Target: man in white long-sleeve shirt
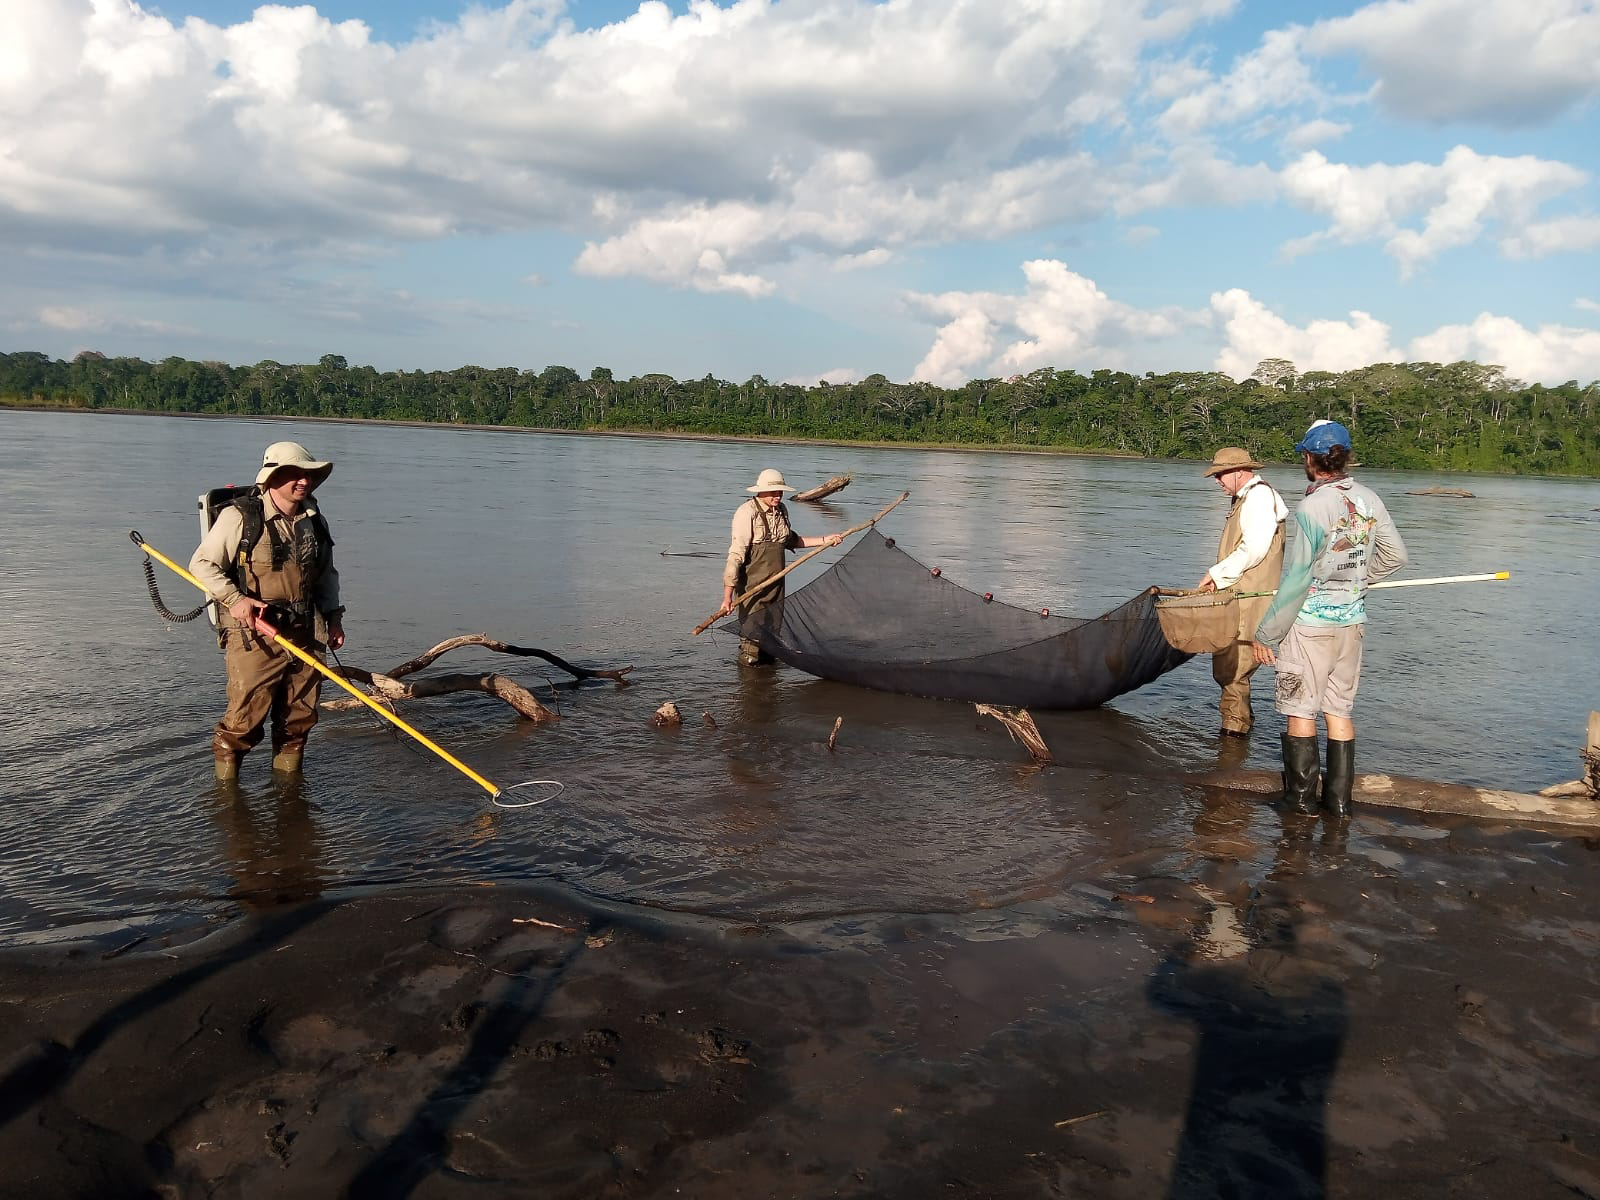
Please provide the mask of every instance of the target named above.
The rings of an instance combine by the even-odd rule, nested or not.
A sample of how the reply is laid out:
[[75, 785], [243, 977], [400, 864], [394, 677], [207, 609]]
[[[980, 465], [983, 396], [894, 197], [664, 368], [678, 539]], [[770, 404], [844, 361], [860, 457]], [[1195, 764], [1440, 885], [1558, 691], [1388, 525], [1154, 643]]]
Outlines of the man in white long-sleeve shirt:
[[[1269, 592], [1277, 586], [1284, 554], [1287, 505], [1273, 487], [1253, 472], [1262, 465], [1241, 448], [1227, 447], [1218, 451], [1206, 473], [1233, 499], [1218, 545], [1218, 560], [1196, 586], [1203, 591], [1233, 587], [1242, 592]], [[1220, 710], [1223, 734], [1247, 736], [1252, 727], [1250, 678], [1259, 665], [1252, 650], [1255, 629], [1272, 601], [1270, 596], [1241, 598], [1235, 643], [1213, 655], [1213, 677], [1221, 688]]]

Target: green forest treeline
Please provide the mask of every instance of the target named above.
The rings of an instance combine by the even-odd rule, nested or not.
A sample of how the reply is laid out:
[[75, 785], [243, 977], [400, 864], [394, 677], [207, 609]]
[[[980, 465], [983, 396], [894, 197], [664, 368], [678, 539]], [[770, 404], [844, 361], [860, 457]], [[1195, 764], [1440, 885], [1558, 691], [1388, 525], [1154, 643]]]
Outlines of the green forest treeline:
[[1267, 359], [1242, 383], [1218, 372], [1127, 373], [1100, 369], [1089, 374], [1045, 368], [1011, 378], [974, 380], [958, 388], [895, 382], [876, 374], [854, 384], [802, 386], [753, 377], [741, 383], [650, 374], [624, 380], [599, 367], [585, 377], [564, 365], [531, 370], [466, 366], [450, 371], [379, 372], [328, 354], [315, 364], [234, 366], [171, 357], [157, 363], [84, 351], [67, 362], [35, 352], [0, 353], [0, 404], [264, 416], [312, 416], [594, 431], [634, 431], [970, 446], [1008, 446], [1205, 460], [1221, 445], [1241, 445], [1268, 461], [1289, 461], [1294, 441], [1311, 420], [1329, 416], [1350, 425], [1362, 463], [1397, 468], [1600, 476], [1600, 425], [1592, 414], [1600, 384], [1527, 385], [1508, 378], [1501, 368], [1468, 362], [1381, 364], [1344, 372], [1298, 372], [1288, 360]]

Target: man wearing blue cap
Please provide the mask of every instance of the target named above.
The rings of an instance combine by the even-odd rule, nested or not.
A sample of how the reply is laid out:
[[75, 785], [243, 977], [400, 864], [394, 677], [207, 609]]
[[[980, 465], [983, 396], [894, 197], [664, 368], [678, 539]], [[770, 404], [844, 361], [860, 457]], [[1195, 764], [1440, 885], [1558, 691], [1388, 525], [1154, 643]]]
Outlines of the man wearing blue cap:
[[[1336, 819], [1350, 816], [1354, 757], [1353, 703], [1360, 677], [1366, 589], [1407, 564], [1407, 550], [1380, 497], [1348, 475], [1352, 446], [1349, 430], [1337, 421], [1315, 421], [1294, 449], [1302, 456], [1309, 485], [1294, 517], [1298, 535], [1291, 543], [1275, 600], [1255, 631], [1254, 658], [1277, 668], [1276, 709], [1287, 717], [1288, 730], [1282, 737], [1285, 806], [1296, 813], [1317, 812], [1319, 776], [1321, 808]], [[1319, 712], [1326, 723], [1328, 743], [1325, 772], [1319, 764], [1317, 726]]]

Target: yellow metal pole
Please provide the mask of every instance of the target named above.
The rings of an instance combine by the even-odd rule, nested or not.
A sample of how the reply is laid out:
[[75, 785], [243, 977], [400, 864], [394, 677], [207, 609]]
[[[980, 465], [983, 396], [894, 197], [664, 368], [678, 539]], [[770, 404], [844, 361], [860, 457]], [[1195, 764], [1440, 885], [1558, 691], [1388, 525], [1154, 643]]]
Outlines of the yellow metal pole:
[[[398, 727], [482, 787], [494, 798], [502, 795], [502, 790], [435, 743], [302, 649], [274, 632], [271, 641], [313, 668], [352, 695], [383, 718]], [[206, 587], [186, 569], [148, 544], [137, 531], [131, 531], [129, 535], [137, 546], [208, 595]]]

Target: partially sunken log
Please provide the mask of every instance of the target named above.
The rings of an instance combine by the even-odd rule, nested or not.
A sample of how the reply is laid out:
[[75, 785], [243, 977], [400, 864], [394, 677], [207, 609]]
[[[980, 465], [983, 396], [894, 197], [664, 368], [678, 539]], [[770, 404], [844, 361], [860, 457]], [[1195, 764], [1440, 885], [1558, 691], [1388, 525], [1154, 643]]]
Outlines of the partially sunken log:
[[476, 645], [496, 652], [519, 656], [539, 657], [578, 679], [603, 678], [627, 683], [626, 677], [634, 668], [630, 666], [618, 669], [589, 669], [573, 666], [557, 656], [541, 649], [519, 646], [503, 642], [480, 633], [457, 636], [440, 643], [421, 655], [387, 672], [390, 677], [399, 678], [424, 668], [449, 651], [463, 646]]
[[1013, 738], [1027, 749], [1032, 757], [1039, 762], [1052, 762], [1052, 755], [1031, 715], [1024, 709], [1008, 710], [981, 703], [974, 706], [980, 715], [992, 716], [1002, 724]]
[[[404, 683], [390, 675], [370, 672], [346, 665], [342, 673], [347, 678], [366, 685], [375, 699], [392, 710], [397, 702], [477, 690], [498, 697], [527, 719], [538, 722], [558, 720], [559, 715], [514, 681], [493, 673], [482, 675], [455, 674], [424, 678]], [[364, 707], [354, 698], [341, 698], [327, 702], [324, 707], [334, 709]]]
[[1465, 489], [1440, 487], [1430, 487], [1408, 491], [1407, 494], [1421, 496], [1441, 496], [1465, 498], [1475, 498], [1475, 493]]
[[[449, 651], [464, 646], [477, 646], [515, 656], [540, 658], [580, 680], [594, 678], [611, 679], [625, 686], [633, 666], [617, 669], [592, 669], [577, 667], [544, 650], [518, 646], [493, 639], [483, 633], [455, 636], [386, 672], [374, 672], [348, 665], [336, 665], [330, 669], [353, 681], [366, 685], [375, 699], [392, 710], [396, 702], [471, 691], [482, 692], [500, 698], [525, 718], [539, 722], [557, 720], [560, 715], [542, 704], [531, 692], [512, 680], [494, 673], [478, 675], [452, 674], [401, 682], [402, 678], [423, 669]], [[361, 707], [360, 700], [342, 697], [323, 704], [332, 711]]]
[[790, 498], [795, 501], [813, 501], [822, 499], [841, 490], [853, 480], [853, 474], [847, 474], [842, 476], [835, 476], [819, 487], [796, 493]]
[[1543, 788], [1538, 794], [1545, 797], [1562, 797], [1585, 798], [1600, 803], [1600, 712], [1591, 711], [1588, 718], [1587, 743], [1580, 756], [1585, 768], [1585, 778]]

